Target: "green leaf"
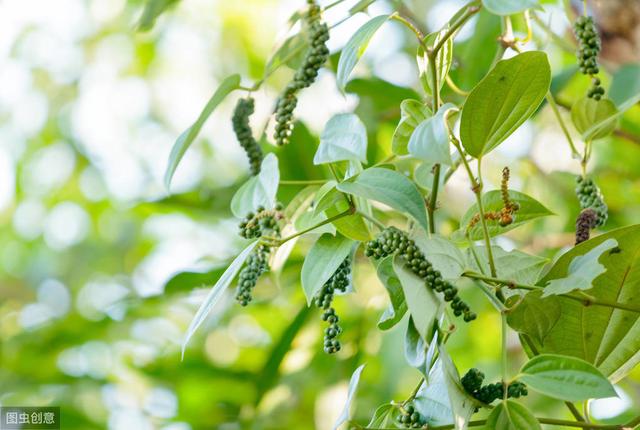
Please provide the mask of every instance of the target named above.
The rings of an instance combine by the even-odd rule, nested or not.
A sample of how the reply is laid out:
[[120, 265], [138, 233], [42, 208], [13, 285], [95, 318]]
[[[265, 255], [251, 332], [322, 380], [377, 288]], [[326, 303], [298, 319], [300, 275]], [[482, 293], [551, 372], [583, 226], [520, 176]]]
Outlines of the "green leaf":
[[233, 261], [214, 285], [198, 309], [188, 328], [182, 343], [181, 352], [183, 359], [186, 346], [190, 339], [198, 328], [204, 321], [219, 300], [226, 289], [233, 280], [250, 254], [254, 249], [259, 241], [254, 241], [245, 248]]
[[506, 400], [497, 405], [493, 410], [487, 420], [486, 427], [487, 430], [541, 430], [542, 428], [533, 414], [523, 405], [512, 400]]
[[482, 0], [483, 5], [491, 12], [497, 15], [512, 15], [533, 8], [539, 8], [540, 6], [538, 0]]
[[359, 382], [360, 377], [365, 365], [366, 364], [362, 364], [354, 371], [351, 378], [349, 383], [347, 400], [344, 406], [343, 410], [334, 425], [333, 430], [337, 430], [340, 426], [342, 424], [348, 421], [350, 417], [350, 413], [351, 405], [354, 399]]
[[337, 181], [333, 180], [325, 182], [318, 191], [315, 197], [314, 210], [314, 214], [317, 214], [323, 212], [327, 209], [337, 204], [340, 200], [344, 199], [343, 194], [336, 189]]
[[356, 31], [345, 45], [340, 56], [337, 69], [337, 83], [339, 88], [343, 91], [351, 73], [357, 62], [361, 58], [365, 51], [370, 40], [378, 29], [388, 20], [389, 15], [381, 15], [371, 19]]
[[308, 253], [304, 261], [301, 272], [301, 280], [303, 289], [309, 305], [312, 303], [313, 299], [323, 286], [335, 272], [343, 261], [351, 252], [354, 242], [351, 240], [342, 236], [332, 236], [331, 234], [325, 233], [318, 239]]
[[147, 31], [153, 28], [156, 20], [159, 16], [169, 8], [178, 2], [180, 0], [147, 0], [145, 4], [143, 12], [138, 23], [138, 31]]
[[609, 90], [609, 98], [618, 106], [624, 105], [627, 101], [640, 94], [640, 63], [629, 63], [621, 66], [614, 74]]
[[530, 359], [521, 369], [517, 379], [525, 383], [528, 387], [545, 395], [562, 400], [571, 401], [578, 401], [596, 398], [616, 397], [617, 395], [612, 385], [602, 373], [592, 365], [583, 360], [573, 357], [550, 354], [543, 354]]
[[408, 214], [416, 220], [426, 232], [428, 229], [425, 202], [415, 185], [407, 178], [403, 175], [392, 170], [374, 167], [365, 170], [360, 174], [352, 178], [337, 185], [338, 190], [357, 196], [378, 201], [404, 213]]
[[[561, 318], [545, 338], [539, 352], [574, 356], [582, 359], [594, 365], [613, 382], [620, 380], [640, 362], [640, 314], [634, 312], [603, 306], [584, 306], [581, 302], [560, 296], [555, 296], [543, 300], [557, 299], [561, 306]], [[583, 255], [609, 239], [615, 239], [618, 243], [618, 247], [600, 257], [599, 261], [606, 269], [605, 275], [596, 278], [588, 294], [596, 300], [636, 305], [640, 292], [640, 224], [611, 231], [579, 244], [560, 257], [538, 285], [544, 285], [551, 280], [567, 277], [571, 262], [578, 256]], [[531, 315], [536, 320], [543, 316]]]
[[[508, 252], [498, 246], [492, 246], [492, 252], [497, 272], [497, 276], [502, 279], [513, 281], [522, 284], [533, 284], [537, 282], [540, 274], [549, 260], [545, 258], [528, 254], [518, 250], [513, 250]], [[489, 267], [487, 258], [486, 247], [482, 246], [476, 246], [475, 250], [481, 266], [485, 268]], [[481, 273], [482, 269], [478, 265], [470, 249], [467, 249], [467, 256], [468, 265], [477, 272]]]
[[287, 38], [276, 50], [266, 64], [263, 76], [266, 77], [271, 75], [276, 70], [283, 65], [287, 65], [293, 69], [295, 69], [301, 64], [308, 46], [308, 35], [302, 31]]
[[563, 278], [555, 279], [551, 280], [546, 286], [542, 297], [553, 295], [565, 294], [577, 289], [582, 290], [587, 290], [592, 288], [595, 279], [606, 271], [606, 268], [601, 264], [598, 261], [603, 254], [610, 249], [615, 248], [618, 244], [615, 239], [608, 239], [583, 255], [577, 256], [569, 264], [567, 276]]
[[395, 326], [403, 317], [407, 310], [407, 306], [401, 284], [393, 268], [393, 256], [389, 256], [377, 262], [377, 275], [387, 291], [391, 302], [389, 308], [387, 308], [378, 322], [378, 327], [382, 330], [387, 330]]
[[369, 6], [375, 2], [375, 0], [360, 0], [354, 5], [349, 9], [349, 15], [354, 15], [359, 12], [364, 12]]
[[454, 428], [457, 430], [466, 430], [471, 418], [479, 404], [476, 400], [469, 395], [461, 385], [459, 374], [451, 358], [446, 350], [444, 345], [439, 345], [439, 356], [443, 366], [444, 378], [448, 393], [450, 406], [454, 421]]
[[430, 371], [427, 381], [419, 390], [413, 403], [416, 409], [430, 426], [440, 426], [450, 424], [454, 422], [447, 386], [445, 372], [443, 368], [442, 360], [437, 360]]
[[456, 112], [457, 108], [452, 103], [447, 103], [441, 107], [433, 117], [426, 119], [419, 124], [411, 136], [408, 145], [409, 153], [413, 156], [426, 162], [453, 165], [450, 152], [449, 135], [448, 129], [445, 123], [452, 112]]
[[374, 414], [367, 426], [367, 427], [372, 428], [382, 428], [386, 427], [392, 423], [392, 417], [393, 413], [396, 409], [394, 405], [390, 403], [386, 403], [378, 407], [374, 413]]
[[470, 155], [480, 158], [500, 144], [535, 112], [549, 90], [551, 80], [550, 67], [546, 54], [538, 51], [529, 51], [507, 60], [501, 60], [473, 90], [467, 99], [462, 110], [460, 133], [462, 144]]
[[428, 238], [425, 233], [416, 231], [411, 237], [415, 242], [419, 249], [423, 252], [425, 256], [442, 275], [446, 280], [457, 280], [466, 269], [466, 261], [464, 255], [454, 243], [447, 239], [441, 236], [433, 234]]
[[311, 185], [304, 188], [293, 197], [284, 209], [284, 216], [286, 220], [295, 222], [295, 220], [309, 209], [314, 200], [314, 196], [321, 191], [321, 187], [315, 185]]
[[418, 277], [405, 267], [401, 259], [397, 256], [393, 262], [393, 268], [401, 284], [405, 299], [409, 312], [412, 317], [417, 331], [424, 340], [428, 341], [436, 320], [442, 312], [444, 306], [442, 302], [435, 294], [432, 290], [426, 287], [424, 280]]
[[[434, 62], [430, 62], [427, 54], [421, 46], [418, 47], [417, 54], [417, 60], [420, 76], [420, 80], [426, 93], [433, 94], [434, 82], [434, 73], [433, 69], [435, 65], [435, 72], [437, 81], [438, 91], [442, 89], [447, 75], [451, 66], [453, 57], [453, 40], [449, 36], [438, 52]], [[439, 43], [449, 30], [450, 22], [443, 28], [437, 32], [432, 33], [426, 36], [424, 41], [426, 45], [432, 47]]]
[[426, 355], [429, 344], [425, 341], [416, 328], [412, 318], [409, 318], [407, 322], [407, 327], [405, 333], [404, 348], [406, 361], [411, 366], [417, 369], [426, 377], [428, 377], [430, 363], [427, 363], [427, 357]]
[[636, 93], [621, 104], [617, 106], [617, 111], [611, 115], [599, 121], [592, 125], [589, 129], [582, 133], [582, 137], [585, 138], [594, 135], [600, 131], [605, 129], [613, 124], [617, 124], [618, 118], [623, 115], [626, 111], [634, 106], [638, 103], [640, 103], [640, 93]]
[[273, 153], [269, 153], [264, 158], [261, 165], [261, 169], [259, 174], [248, 179], [240, 188], [233, 197], [231, 203], [230, 208], [232, 212], [236, 217], [241, 218], [245, 217], [249, 212], [255, 212], [258, 207], [262, 206], [269, 209], [274, 207], [276, 202], [276, 196], [280, 178], [278, 166], [278, 159]]
[[[504, 227], [500, 226], [498, 221], [487, 220], [487, 224], [490, 236], [497, 236], [513, 229], [527, 222], [546, 216], [553, 215], [553, 213], [539, 202], [526, 194], [517, 191], [509, 190], [509, 196], [511, 200], [519, 204], [519, 209], [513, 216], [513, 223]], [[499, 211], [503, 207], [503, 203], [500, 190], [493, 190], [486, 193], [482, 196], [483, 207], [486, 212]], [[468, 227], [473, 217], [479, 211], [476, 203], [465, 214], [460, 223], [461, 228], [456, 233], [456, 240], [464, 238]], [[480, 240], [484, 237], [483, 235], [481, 223], [479, 223], [470, 229], [470, 236], [472, 240]]]
[[605, 120], [611, 117], [617, 113], [617, 109], [615, 105], [611, 100], [604, 98], [598, 101], [592, 98], [584, 97], [576, 102], [572, 107], [571, 112], [572, 121], [576, 129], [581, 133], [584, 140], [594, 140], [606, 137], [614, 131], [617, 125], [617, 121], [605, 122], [602, 128], [593, 129], [593, 125]]
[[522, 334], [528, 336], [529, 340], [533, 341], [536, 348], [544, 343], [546, 337], [558, 322], [561, 315], [561, 307], [559, 299], [553, 296], [547, 299], [541, 299], [542, 291], [530, 291], [522, 298], [519, 296], [513, 296], [508, 299], [507, 306], [516, 306], [512, 311], [507, 314], [507, 321], [510, 327]]
[[408, 155], [408, 145], [410, 138], [418, 124], [431, 116], [432, 114], [429, 108], [423, 103], [417, 100], [411, 99], [404, 99], [400, 105], [401, 113], [401, 118], [392, 136], [392, 152], [397, 155]]
[[[294, 223], [294, 227], [296, 232], [302, 231], [312, 227], [327, 219], [327, 216], [322, 212], [317, 214], [312, 211], [308, 210], [299, 215]], [[319, 226], [306, 234], [316, 234], [318, 235], [326, 233], [333, 235], [335, 235], [337, 230], [333, 224], [329, 223], [320, 227]], [[288, 234], [294, 233], [292, 231]]]
[[359, 161], [367, 163], [367, 133], [364, 125], [357, 115], [349, 113], [334, 115], [327, 123], [322, 133], [320, 143], [313, 160], [316, 165], [342, 161]]
[[[356, 213], [352, 215], [340, 218], [333, 221], [332, 223], [336, 228], [338, 232], [347, 237], [356, 241], [365, 242], [371, 239], [371, 233], [362, 216]], [[325, 213], [328, 218], [338, 215], [348, 209], [349, 205], [345, 200], [341, 199], [337, 204], [325, 210]]]
[[195, 123], [182, 133], [175, 142], [170, 155], [164, 178], [165, 186], [169, 189], [172, 177], [178, 165], [186, 151], [198, 135], [205, 122], [217, 107], [226, 97], [230, 93], [234, 90], [238, 89], [240, 85], [240, 75], [234, 74], [224, 79], [208, 102], [204, 109], [199, 116]]

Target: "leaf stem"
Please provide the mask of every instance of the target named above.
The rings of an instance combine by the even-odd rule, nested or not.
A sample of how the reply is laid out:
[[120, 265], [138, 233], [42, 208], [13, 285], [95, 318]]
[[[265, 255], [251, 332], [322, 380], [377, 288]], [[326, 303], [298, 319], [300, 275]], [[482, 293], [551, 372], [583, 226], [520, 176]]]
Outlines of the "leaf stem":
[[551, 92], [549, 91], [546, 96], [547, 101], [551, 107], [558, 122], [566, 138], [571, 150], [573, 158], [579, 158], [580, 156], [570, 135], [567, 127], [559, 112], [557, 104]]
[[[640, 307], [628, 304], [599, 299], [593, 297], [586, 294], [578, 295], [568, 293], [557, 295], [560, 297], [568, 298], [580, 302], [585, 306], [600, 306], [613, 308], [638, 313], [640, 313]], [[491, 285], [499, 284], [500, 285], [506, 286], [511, 289], [536, 290], [544, 290], [542, 286], [522, 284], [511, 280], [500, 279], [493, 276], [491, 277], [473, 272], [464, 272], [462, 276], [483, 281]]]
[[478, 179], [473, 190], [475, 194], [480, 218], [480, 222], [482, 226], [488, 262], [491, 274], [494, 278], [497, 274], [491, 246], [491, 238], [488, 229], [487, 223], [484, 215], [484, 211], [482, 199], [482, 192], [483, 186], [481, 168], [481, 159], [478, 159]]
[[455, 83], [451, 77], [447, 74], [445, 78], [445, 80], [447, 84], [450, 88], [451, 90], [460, 95], [465, 97], [469, 95], [471, 93], [468, 91], [466, 91], [462, 89], [457, 85]]
[[322, 180], [280, 180], [280, 185], [322, 185], [324, 184], [328, 181], [324, 179], [320, 179]]
[[387, 229], [386, 228], [386, 227], [383, 223], [371, 216], [362, 211], [359, 210], [355, 212], [358, 214], [369, 221], [375, 225], [381, 230]]
[[437, 197], [439, 189], [440, 178], [441, 166], [440, 164], [435, 164], [433, 169], [434, 179], [433, 177], [432, 189], [427, 207], [429, 226], [429, 232], [434, 235], [435, 232], [435, 212], [437, 204]]
[[436, 58], [435, 57], [446, 41], [454, 35], [470, 18], [481, 10], [481, 3], [477, 1], [473, 1], [468, 4], [465, 12], [460, 16], [456, 22], [454, 22], [441, 39], [432, 49], [426, 51], [430, 57]]
[[404, 16], [399, 12], [395, 11], [392, 15], [390, 15], [389, 19], [395, 20], [402, 23], [414, 33], [421, 47], [427, 52], [427, 47], [424, 41], [425, 36], [420, 29], [419, 30], [410, 19]]
[[355, 206], [350, 206], [348, 209], [336, 215], [326, 219], [308, 228], [291, 235], [285, 238], [280, 239], [270, 238], [264, 238], [268, 240], [264, 242], [269, 245], [280, 246], [289, 241], [304, 234], [314, 230], [322, 226], [330, 223], [338, 219], [355, 214]]

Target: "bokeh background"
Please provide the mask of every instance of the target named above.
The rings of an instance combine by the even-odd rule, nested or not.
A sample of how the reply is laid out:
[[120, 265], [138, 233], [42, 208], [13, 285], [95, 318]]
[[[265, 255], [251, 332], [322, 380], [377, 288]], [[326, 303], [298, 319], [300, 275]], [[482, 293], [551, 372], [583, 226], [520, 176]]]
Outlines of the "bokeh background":
[[[138, 29], [144, 2], [120, 0], [0, 0], [0, 405], [60, 405], [65, 429], [163, 430], [216, 429], [329, 429], [341, 410], [352, 370], [367, 362], [354, 414], [364, 425], [378, 404], [407, 397], [420, 375], [404, 363], [402, 325], [382, 333], [375, 326], [389, 299], [365, 260], [356, 266], [356, 293], [337, 301], [344, 322], [343, 349], [336, 357], [321, 353], [322, 328], [317, 310], [306, 308], [299, 282], [300, 266], [312, 239], [301, 240], [284, 268], [258, 284], [257, 301], [245, 309], [236, 305], [230, 292], [191, 341], [183, 361], [179, 358], [181, 338], [204, 295], [242, 244], [228, 206], [233, 193], [248, 176], [248, 164], [232, 133], [230, 115], [239, 93], [228, 98], [210, 119], [178, 169], [169, 195], [162, 180], [171, 146], [179, 134], [193, 122], [219, 82], [230, 73], [241, 73], [247, 86], [260, 79], [269, 56], [287, 34], [289, 16], [304, 6], [304, 0], [183, 0], [174, 3], [147, 32]], [[427, 30], [439, 29], [464, 1], [374, 1], [367, 13], [348, 14], [355, 1], [347, 0], [324, 15], [333, 28], [329, 45], [334, 55], [316, 84], [302, 93], [293, 145], [278, 151], [283, 179], [318, 179], [329, 176], [311, 162], [323, 125], [334, 113], [355, 111], [368, 127], [370, 163], [390, 154], [390, 139], [399, 118], [399, 101], [420, 97], [413, 35], [397, 23], [388, 23], [374, 38], [344, 96], [337, 90], [333, 71], [340, 48], [369, 17], [401, 8]], [[557, 214], [510, 233], [498, 243], [552, 258], [572, 241], [573, 222], [579, 206], [573, 196], [574, 176], [580, 171], [547, 105], [486, 160], [487, 188], [497, 187], [502, 166], [509, 165], [514, 173], [511, 186], [539, 199]], [[591, 168], [610, 206], [609, 228], [638, 222], [640, 206], [640, 108], [627, 112], [615, 136], [597, 142]], [[587, 90], [589, 80], [575, 73], [572, 40], [563, 2], [546, 1], [533, 40], [526, 49], [546, 49], [553, 65], [555, 94], [568, 107]], [[499, 317], [475, 291], [466, 288], [463, 293], [480, 315], [472, 330], [460, 326], [450, 342], [450, 351], [461, 371], [478, 365], [493, 379], [499, 374]], [[496, 52], [501, 20], [482, 12], [456, 38], [453, 80], [467, 91], [484, 75]], [[442, 232], [452, 232], [473, 198], [463, 175], [454, 175], [442, 193], [438, 222]], [[633, 32], [605, 42], [605, 88], [622, 65], [635, 78], [640, 58]], [[640, 370], [618, 386], [620, 398], [592, 402], [592, 415], [605, 420], [630, 415], [640, 402]], [[252, 120], [257, 136], [266, 122], [278, 93], [294, 72], [284, 66], [255, 94], [257, 111]], [[548, 416], [564, 416], [567, 411], [541, 397], [529, 396], [529, 405]], [[510, 341], [514, 367], [524, 360], [515, 336]], [[278, 199], [287, 203], [301, 187], [282, 187]], [[552, 42], [548, 30], [565, 39], [561, 46]], [[454, 102], [462, 99], [445, 89], [445, 98]], [[515, 21], [517, 31], [524, 37], [522, 20]]]

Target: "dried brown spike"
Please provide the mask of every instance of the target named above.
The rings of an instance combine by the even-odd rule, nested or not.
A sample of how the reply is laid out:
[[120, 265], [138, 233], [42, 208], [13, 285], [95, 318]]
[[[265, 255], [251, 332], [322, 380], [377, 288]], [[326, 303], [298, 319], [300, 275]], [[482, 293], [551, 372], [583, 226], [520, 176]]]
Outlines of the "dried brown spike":
[[577, 218], [576, 223], [575, 244], [577, 245], [589, 239], [590, 237], [590, 230], [595, 227], [598, 219], [597, 213], [591, 208], [583, 209]]

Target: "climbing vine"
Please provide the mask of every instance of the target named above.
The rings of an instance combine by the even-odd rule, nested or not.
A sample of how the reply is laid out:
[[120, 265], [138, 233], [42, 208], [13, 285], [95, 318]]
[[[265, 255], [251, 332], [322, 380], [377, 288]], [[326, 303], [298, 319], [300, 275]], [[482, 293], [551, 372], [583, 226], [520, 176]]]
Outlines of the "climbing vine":
[[[488, 0], [469, 2], [439, 30], [425, 35], [422, 23], [400, 6], [390, 14], [375, 16], [361, 26], [329, 64], [331, 30], [323, 14], [342, 0], [323, 7], [311, 0], [295, 15], [302, 28], [278, 48], [262, 79], [246, 86], [236, 74], [223, 81], [197, 122], [177, 141], [169, 163], [168, 180], [204, 122], [222, 100], [236, 90], [250, 93], [239, 100], [231, 120], [238, 142], [246, 152], [252, 177], [237, 191], [230, 208], [240, 220], [240, 236], [250, 242], [216, 282], [188, 329], [184, 345], [237, 276], [236, 301], [247, 307], [262, 275], [287, 258], [292, 246], [309, 246], [299, 279], [308, 303], [321, 311], [324, 353], [340, 356], [344, 334], [334, 303], [338, 297], [369, 287], [356, 282], [353, 272], [370, 263], [389, 294], [390, 303], [378, 326], [384, 329], [405, 324], [407, 361], [421, 373], [414, 392], [380, 406], [367, 425], [350, 419], [348, 403], [337, 424], [359, 429], [416, 428], [444, 430], [484, 426], [489, 429], [541, 429], [542, 425], [591, 429], [624, 429], [640, 425], [640, 417], [626, 423], [593, 423], [588, 407], [589, 400], [616, 396], [613, 384], [623, 379], [640, 360], [640, 309], [639, 224], [607, 231], [608, 209], [602, 192], [588, 171], [594, 144], [615, 132], [618, 118], [640, 98], [617, 104], [606, 97], [598, 61], [601, 45], [596, 20], [585, 10], [566, 9], [576, 40], [554, 36], [566, 43], [576, 42], [577, 70], [591, 78], [591, 88], [570, 106], [573, 131], [560, 112], [551, 83], [555, 72], [545, 51], [533, 49], [528, 43], [536, 36], [531, 20], [541, 23], [538, 1]], [[398, 125], [380, 159], [369, 159], [367, 127], [354, 112], [337, 114], [327, 122], [312, 161], [319, 179], [280, 178], [279, 163], [292, 163], [276, 147], [298, 145], [294, 134], [299, 92], [313, 85], [319, 74], [335, 72], [338, 89], [345, 90], [373, 35], [384, 25], [401, 25], [414, 40], [422, 94], [419, 99], [405, 99], [398, 107]], [[549, 106], [582, 173], [577, 177], [575, 239], [553, 262], [520, 250], [501, 249], [496, 237], [553, 213], [542, 202], [522, 192], [511, 181], [511, 167], [503, 167], [501, 184], [494, 190], [484, 178], [483, 160], [519, 127]], [[472, 367], [461, 377], [447, 346], [461, 323], [475, 336], [495, 335], [483, 332], [469, 298], [472, 289], [479, 290], [501, 318], [501, 379], [486, 384], [484, 371]], [[499, 17], [502, 27], [495, 58], [471, 91], [463, 91], [452, 79], [457, 35], [481, 13]], [[255, 108], [251, 93], [258, 91], [275, 70], [301, 54], [292, 77], [275, 101], [271, 121], [261, 131], [252, 130], [249, 119]], [[443, 229], [439, 219], [442, 188], [458, 170], [476, 199], [454, 229]], [[575, 420], [540, 415], [529, 398], [532, 393], [556, 399]], [[515, 332], [528, 359], [515, 375], [509, 372], [515, 366], [507, 350], [507, 336]], [[300, 187], [299, 193], [283, 206], [275, 200], [282, 187]], [[363, 371], [361, 365], [351, 378], [349, 403]], [[526, 37], [517, 36], [512, 19], [523, 21]], [[350, 13], [364, 12], [373, 1], [361, 1]]]

